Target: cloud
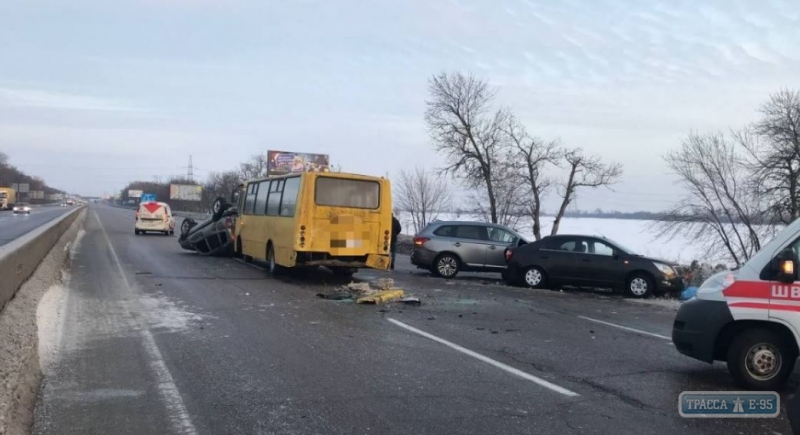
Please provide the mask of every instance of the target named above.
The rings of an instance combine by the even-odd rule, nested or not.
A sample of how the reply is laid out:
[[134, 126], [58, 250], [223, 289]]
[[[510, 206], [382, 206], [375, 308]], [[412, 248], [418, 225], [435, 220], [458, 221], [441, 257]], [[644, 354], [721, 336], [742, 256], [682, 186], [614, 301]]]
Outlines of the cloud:
[[90, 96], [35, 89], [20, 89], [0, 87], [0, 105], [60, 109], [125, 112], [147, 112], [147, 109], [137, 107], [118, 101]]

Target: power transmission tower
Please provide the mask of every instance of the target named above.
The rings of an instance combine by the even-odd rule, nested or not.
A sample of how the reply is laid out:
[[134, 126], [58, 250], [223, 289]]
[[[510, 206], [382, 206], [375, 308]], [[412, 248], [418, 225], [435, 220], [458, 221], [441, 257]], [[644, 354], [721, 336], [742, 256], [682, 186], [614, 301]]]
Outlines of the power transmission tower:
[[193, 170], [192, 155], [189, 156], [188, 175], [188, 180], [191, 182], [193, 182]]

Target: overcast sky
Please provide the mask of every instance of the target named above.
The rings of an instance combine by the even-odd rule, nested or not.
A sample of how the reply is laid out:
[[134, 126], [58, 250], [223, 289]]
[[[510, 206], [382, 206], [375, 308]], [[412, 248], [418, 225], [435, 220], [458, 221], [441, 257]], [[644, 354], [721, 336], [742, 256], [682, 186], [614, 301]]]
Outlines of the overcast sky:
[[0, 3], [0, 150], [9, 154], [13, 163], [30, 174], [43, 176], [50, 185], [91, 196], [119, 191], [128, 181], [183, 174], [192, 154], [198, 176], [233, 168], [250, 155], [272, 149], [328, 153], [345, 171], [390, 176], [406, 165], [442, 166], [428, 138], [423, 120], [428, 77], [441, 71], [470, 71], [498, 87], [497, 103], [512, 108], [532, 132], [624, 164], [624, 180], [611, 190], [578, 193], [580, 209], [656, 210], [667, 207], [680, 193], [660, 158], [691, 130], [707, 132], [742, 126], [756, 119], [758, 107], [771, 93], [785, 87], [800, 89], [800, 13], [796, 1], [676, 0], [632, 1], [593, 0], [581, 1], [341, 1], [191, 0], [37, 1], [7, 0]]

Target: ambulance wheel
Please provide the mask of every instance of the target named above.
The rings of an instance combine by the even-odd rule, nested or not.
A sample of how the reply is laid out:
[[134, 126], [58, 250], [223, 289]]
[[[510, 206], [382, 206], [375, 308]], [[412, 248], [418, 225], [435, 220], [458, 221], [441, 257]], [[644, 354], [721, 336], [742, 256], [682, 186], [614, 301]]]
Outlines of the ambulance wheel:
[[780, 388], [792, 373], [797, 357], [797, 351], [787, 339], [772, 331], [765, 329], [755, 329], [742, 332], [733, 339], [728, 349], [727, 358], [727, 366], [732, 376], [741, 386], [751, 390], [774, 391]]

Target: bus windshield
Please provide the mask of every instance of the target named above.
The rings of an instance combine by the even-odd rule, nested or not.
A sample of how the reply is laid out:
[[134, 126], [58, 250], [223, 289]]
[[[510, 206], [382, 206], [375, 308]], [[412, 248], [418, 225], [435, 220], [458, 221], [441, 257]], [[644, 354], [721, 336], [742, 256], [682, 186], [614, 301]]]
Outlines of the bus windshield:
[[315, 204], [322, 206], [344, 207], [351, 208], [374, 209], [379, 208], [380, 200], [380, 186], [378, 182], [373, 181], [325, 177], [319, 177], [316, 179], [315, 192]]

